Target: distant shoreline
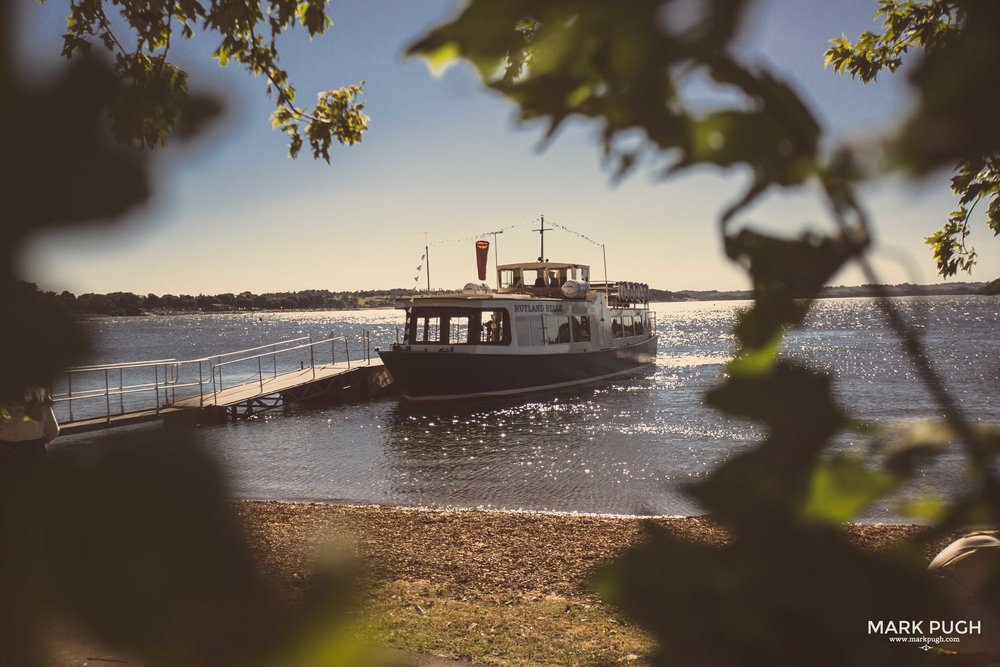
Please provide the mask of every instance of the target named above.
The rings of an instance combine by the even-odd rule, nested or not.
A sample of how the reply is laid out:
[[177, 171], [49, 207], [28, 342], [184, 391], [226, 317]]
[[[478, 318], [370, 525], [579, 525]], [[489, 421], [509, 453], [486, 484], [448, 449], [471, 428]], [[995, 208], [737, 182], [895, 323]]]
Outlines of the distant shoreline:
[[[891, 285], [831, 286], [823, 288], [817, 298], [851, 298], [875, 296], [874, 290], [877, 286], [892, 297], [915, 296], [967, 296], [1000, 294], [1000, 278], [990, 283], [976, 282], [948, 283], [928, 285], [919, 285], [907, 283]], [[752, 299], [752, 290], [732, 290], [728, 291], [708, 290], [692, 290], [666, 291], [651, 289], [651, 296], [663, 296], [667, 298], [657, 298], [656, 301], [707, 301], [748, 300]]]
[[[22, 283], [23, 288], [42, 297], [59, 303], [80, 319], [107, 317], [226, 313], [317, 312], [335, 310], [372, 310], [393, 308], [397, 300], [405, 299], [415, 293], [408, 289], [372, 290], [345, 292], [332, 292], [328, 290], [304, 290], [296, 292], [267, 293], [258, 295], [249, 292], [211, 295], [139, 295], [129, 292], [115, 292], [104, 294], [87, 293], [77, 296], [69, 292], [43, 292], [33, 283]], [[1000, 294], [1000, 278], [991, 282], [965, 282], [928, 285], [903, 284], [879, 286], [890, 296], [959, 296]], [[650, 302], [672, 302], [750, 300], [753, 296], [751, 290], [664, 290], [649, 288]], [[873, 296], [873, 285], [825, 287], [818, 298], [852, 298]], [[438, 289], [429, 293], [438, 294], [459, 291]]]

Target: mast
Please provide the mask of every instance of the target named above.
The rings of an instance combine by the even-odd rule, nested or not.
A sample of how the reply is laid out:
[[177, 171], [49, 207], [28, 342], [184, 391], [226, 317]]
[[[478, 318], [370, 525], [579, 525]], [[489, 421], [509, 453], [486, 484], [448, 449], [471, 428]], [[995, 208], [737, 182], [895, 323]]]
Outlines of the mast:
[[545, 229], [544, 224], [544, 215], [541, 215], [541, 221], [540, 228], [532, 231], [539, 232], [540, 236], [540, 255], [537, 260], [540, 262], [548, 261], [543, 258], [545, 257], [544, 250], [544, 233], [551, 230]]
[[428, 294], [431, 290], [430, 275], [430, 270], [429, 249], [428, 236], [427, 232], [424, 232], [425, 240], [425, 252], [426, 270], [427, 288]]
[[495, 268], [495, 271], [497, 283], [497, 290], [500, 286], [499, 279], [498, 265], [499, 267], [499, 248], [497, 240], [497, 235], [503, 233], [503, 230], [497, 230], [499, 231], [490, 232], [494, 239]]

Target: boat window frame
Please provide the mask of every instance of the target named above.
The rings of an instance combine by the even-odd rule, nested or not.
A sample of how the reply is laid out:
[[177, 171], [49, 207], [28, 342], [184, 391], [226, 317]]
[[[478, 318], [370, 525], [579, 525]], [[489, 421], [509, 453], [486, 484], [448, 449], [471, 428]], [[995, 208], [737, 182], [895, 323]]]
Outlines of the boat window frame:
[[624, 332], [622, 322], [622, 318], [619, 314], [619, 316], [612, 316], [611, 321], [611, 332], [613, 338], [623, 338], [623, 334]]
[[[470, 314], [460, 313], [451, 313], [447, 315], [447, 321], [448, 345], [463, 345], [472, 344], [473, 340], [474, 317]], [[458, 329], [460, 331], [464, 330], [464, 340], [451, 340], [455, 330], [453, 326], [458, 319], [463, 320]]]
[[[478, 317], [476, 321], [476, 328], [477, 344], [481, 345], [498, 346], [509, 346], [512, 340], [511, 329], [511, 316], [509, 312], [506, 308], [498, 307], [474, 309], [478, 311]], [[486, 341], [482, 340], [483, 320], [483, 313], [499, 313], [501, 317], [500, 323], [501, 327], [501, 337], [499, 341]]]
[[[543, 314], [543, 330], [545, 334], [544, 340], [546, 345], [556, 345], [569, 344], [572, 340], [571, 330], [572, 326], [568, 315], [552, 313], [550, 314]], [[549, 328], [554, 329], [554, 333], [550, 333]], [[561, 339], [564, 332], [565, 334], [565, 340]], [[548, 326], [550, 323], [554, 323], [553, 327]]]
[[517, 289], [525, 287], [523, 273], [521, 268], [505, 269], [498, 269], [498, 284], [500, 289]]
[[635, 336], [634, 323], [634, 319], [632, 315], [623, 315], [622, 321], [623, 329], [623, 337], [629, 338]]
[[[579, 315], [571, 315], [571, 330], [572, 342], [592, 342], [593, 335], [590, 326], [590, 315], [585, 314]], [[585, 329], [586, 338], [579, 336]]]
[[[486, 308], [479, 308], [464, 306], [411, 306], [407, 311], [407, 343], [411, 345], [434, 345], [457, 346], [479, 345], [498, 346], [511, 345], [510, 321], [510, 315], [507, 309], [498, 307]], [[501, 341], [481, 341], [483, 313], [500, 313], [501, 321]], [[418, 326], [421, 319], [438, 319], [438, 340], [417, 340], [418, 329], [425, 328]], [[451, 341], [451, 317], [469, 319], [463, 326], [467, 328], [464, 342]]]
[[[408, 309], [407, 316], [407, 334], [406, 339], [408, 343], [412, 345], [431, 344], [441, 344], [443, 339], [445, 330], [442, 315], [439, 308], [431, 307], [422, 307], [418, 315], [416, 308]], [[422, 329], [425, 332], [430, 328], [429, 325], [417, 326], [421, 318], [425, 320], [437, 319], [437, 330], [438, 338], [435, 340], [427, 339], [417, 340], [417, 331]]]

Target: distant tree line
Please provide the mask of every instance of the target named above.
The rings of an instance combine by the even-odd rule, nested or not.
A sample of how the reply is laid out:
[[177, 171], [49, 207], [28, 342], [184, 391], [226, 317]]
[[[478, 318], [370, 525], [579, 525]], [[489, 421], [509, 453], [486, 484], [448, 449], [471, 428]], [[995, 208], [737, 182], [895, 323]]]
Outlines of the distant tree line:
[[[49, 300], [61, 303], [72, 313], [123, 316], [180, 312], [210, 312], [297, 310], [328, 310], [391, 307], [396, 298], [412, 295], [412, 290], [402, 288], [336, 292], [325, 290], [310, 290], [256, 294], [250, 292], [190, 295], [156, 294], [139, 295], [129, 292], [115, 292], [104, 294], [86, 293], [78, 296], [69, 291], [57, 292], [40, 290], [35, 284], [21, 281], [20, 287], [27, 292], [33, 292]], [[935, 285], [913, 285], [908, 283], [886, 286], [888, 293], [894, 296], [931, 295], [1000, 294], [1000, 279], [989, 284], [970, 282]], [[706, 300], [735, 300], [752, 298], [749, 291], [672, 291], [649, 288], [651, 302]], [[871, 296], [871, 285], [848, 287], [825, 287], [818, 296], [823, 298]], [[435, 292], [447, 292], [438, 288]]]
[[144, 296], [128, 292], [115, 292], [104, 294], [86, 293], [78, 296], [66, 290], [60, 293], [51, 291], [43, 292], [33, 283], [21, 282], [22, 289], [40, 294], [45, 298], [60, 303], [73, 313], [121, 316], [134, 316], [152, 313], [175, 312], [222, 312], [278, 310], [320, 310], [366, 308], [392, 305], [395, 298], [410, 294], [411, 290], [401, 289], [334, 292], [326, 290], [311, 290], [257, 294], [246, 291], [238, 294], [226, 293], [211, 295], [200, 294], [196, 296], [167, 294], [159, 295], [151, 293]]

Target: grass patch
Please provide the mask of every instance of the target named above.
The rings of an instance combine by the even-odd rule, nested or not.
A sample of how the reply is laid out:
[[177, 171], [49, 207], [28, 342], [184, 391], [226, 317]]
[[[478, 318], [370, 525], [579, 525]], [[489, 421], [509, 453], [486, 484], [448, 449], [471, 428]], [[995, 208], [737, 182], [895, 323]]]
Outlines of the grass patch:
[[487, 591], [454, 593], [443, 585], [397, 581], [382, 584], [369, 592], [356, 622], [356, 632], [365, 642], [409, 651], [476, 660], [501, 666], [540, 665], [558, 666], [601, 663], [639, 665], [653, 650], [653, 642], [646, 633], [625, 621], [605, 604], [593, 601], [568, 600], [561, 597], [499, 594]]

